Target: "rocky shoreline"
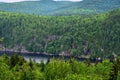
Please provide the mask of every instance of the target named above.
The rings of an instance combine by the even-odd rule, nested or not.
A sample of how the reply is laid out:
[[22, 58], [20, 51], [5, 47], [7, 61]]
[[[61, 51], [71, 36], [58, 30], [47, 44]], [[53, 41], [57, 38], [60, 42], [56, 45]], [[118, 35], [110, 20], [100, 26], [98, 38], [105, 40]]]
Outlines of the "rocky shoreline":
[[68, 59], [73, 58], [77, 60], [78, 61], [84, 61], [88, 59], [86, 58], [84, 58], [79, 56], [71, 55], [67, 55], [55, 54], [51, 54], [39, 52], [25, 52], [11, 51], [2, 51], [1, 49], [0, 54], [4, 54], [4, 53], [8, 55], [16, 54], [24, 56], [25, 55], [38, 56], [46, 57], [51, 58], [59, 58]]

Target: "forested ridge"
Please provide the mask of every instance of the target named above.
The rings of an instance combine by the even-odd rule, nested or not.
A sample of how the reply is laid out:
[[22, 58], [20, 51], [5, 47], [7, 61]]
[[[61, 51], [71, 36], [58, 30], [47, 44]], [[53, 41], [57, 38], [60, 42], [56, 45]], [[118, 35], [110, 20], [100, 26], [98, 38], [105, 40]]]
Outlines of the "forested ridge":
[[4, 50], [23, 51], [34, 52], [42, 52], [50, 54], [64, 54], [71, 55], [69, 54], [81, 56], [82, 55], [90, 55], [90, 57], [99, 57], [106, 58], [111, 57], [112, 54], [120, 55], [120, 35], [119, 37], [120, 31], [120, 9], [116, 9], [112, 11], [107, 13], [95, 15], [89, 15], [69, 16], [43, 16], [29, 15], [17, 13], [4, 12], [0, 11], [0, 37], [3, 37], [4, 39], [2, 43], [2, 47], [4, 47]]
[[18, 12], [30, 14], [43, 15], [54, 15], [52, 16], [59, 15], [72, 15], [87, 14], [96, 14], [105, 12], [118, 8], [120, 8], [120, 1], [118, 0], [84, 0], [80, 2], [74, 2], [64, 1], [60, 1], [56, 2], [58, 1], [48, 0], [32, 1], [27, 0], [29, 1], [20, 2], [12, 3], [0, 3], [0, 10], [14, 12]]

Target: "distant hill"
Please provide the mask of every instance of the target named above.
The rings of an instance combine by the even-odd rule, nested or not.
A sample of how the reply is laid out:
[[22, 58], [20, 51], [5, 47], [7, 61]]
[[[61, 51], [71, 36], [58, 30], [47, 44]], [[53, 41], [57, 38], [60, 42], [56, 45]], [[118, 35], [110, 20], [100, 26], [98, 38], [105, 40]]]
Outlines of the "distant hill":
[[120, 6], [120, 0], [84, 0], [80, 2], [76, 2], [60, 1], [58, 2], [50, 0], [43, 0], [39, 1], [28, 1], [24, 2], [10, 3], [0, 3], [0, 10], [5, 11], [15, 12], [19, 12], [31, 14], [44, 15], [72, 15], [87, 14], [93, 14], [100, 13], [112, 10], [112, 9], [119, 8]]
[[83, 55], [89, 55], [92, 57], [100, 57], [104, 58], [106, 57], [110, 57], [110, 55], [115, 54], [120, 56], [120, 9], [117, 9], [105, 14], [94, 15], [76, 16], [38, 16], [15, 13], [5, 12], [0, 12], [0, 37], [4, 37], [3, 46], [4, 46], [6, 50], [19, 51], [41, 52], [43, 52], [53, 54], [64, 54]]

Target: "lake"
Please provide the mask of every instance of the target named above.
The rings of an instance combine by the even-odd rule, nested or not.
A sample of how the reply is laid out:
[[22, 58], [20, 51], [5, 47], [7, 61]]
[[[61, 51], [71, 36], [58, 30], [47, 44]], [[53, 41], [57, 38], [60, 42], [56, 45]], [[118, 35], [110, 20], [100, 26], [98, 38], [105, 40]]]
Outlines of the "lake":
[[28, 61], [29, 61], [30, 58], [34, 61], [38, 63], [40, 63], [42, 60], [45, 64], [47, 61], [49, 57], [50, 60], [54, 58], [59, 59], [69, 60], [71, 57], [70, 56], [66, 56], [56, 55], [58, 54], [54, 55], [55, 54], [51, 55], [52, 54], [49, 55], [41, 53], [37, 54], [39, 53], [27, 53], [23, 52], [25, 53], [17, 52], [4, 51], [0, 51], [0, 56], [4, 54], [5, 54], [9, 57], [13, 54], [18, 54], [19, 56], [23, 56], [27, 62]]
[[[71, 56], [65, 56], [64, 54], [64, 56], [57, 54], [51, 54], [37, 53], [30, 53], [20, 52], [16, 52], [4, 51], [0, 51], [0, 56], [4, 54], [5, 54], [9, 57], [13, 54], [18, 54], [18, 56], [23, 56], [27, 62], [28, 61], [29, 61], [30, 58], [34, 61], [38, 63], [40, 63], [42, 60], [45, 64], [47, 61], [49, 57], [50, 60], [54, 58], [57, 59], [61, 59], [65, 60], [65, 61], [70, 59], [73, 58], [78, 61], [86, 61], [87, 59], [86, 58], [82, 58], [78, 56], [74, 56], [70, 55]], [[94, 59], [93, 61], [91, 60], [89, 61], [94, 62]]]

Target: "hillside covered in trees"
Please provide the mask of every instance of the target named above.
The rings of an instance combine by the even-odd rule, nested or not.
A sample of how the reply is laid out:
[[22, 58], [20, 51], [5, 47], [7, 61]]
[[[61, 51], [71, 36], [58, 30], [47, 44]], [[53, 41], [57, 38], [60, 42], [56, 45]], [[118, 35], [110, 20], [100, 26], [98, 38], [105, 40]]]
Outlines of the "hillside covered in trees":
[[18, 51], [37, 52], [42, 52], [50, 54], [64, 54], [71, 55], [69, 54], [76, 55], [80, 55], [78, 56], [85, 55], [90, 55], [90, 57], [103, 57], [101, 58], [109, 57], [113, 54], [120, 55], [120, 35], [119, 37], [120, 31], [120, 9], [117, 9], [110, 12], [104, 14], [94, 15], [89, 15], [69, 16], [39, 16], [22, 14], [16, 13], [4, 12], [0, 11], [0, 37], [4, 38], [3, 42], [1, 46], [6, 50]]
[[0, 10], [4, 11], [17, 12], [32, 14], [41, 15], [72, 15], [87, 14], [93, 14], [106, 12], [117, 8], [120, 8], [120, 1], [118, 0], [84, 0], [80, 2], [76, 2], [60, 1], [57, 2], [53, 0], [47, 0], [29, 1], [29, 0], [24, 2], [10, 3], [2, 3], [1, 1], [0, 6]]
[[25, 61], [23, 57], [18, 57], [17, 55], [13, 55], [10, 57], [8, 57], [5, 55], [2, 56], [0, 56], [0, 80], [120, 80], [120, 63], [119, 59], [117, 59], [112, 63], [106, 60], [101, 62], [101, 63], [96, 62], [95, 64], [92, 64], [88, 62], [78, 62], [73, 59], [71, 59], [68, 61], [54, 59], [50, 61], [49, 58], [46, 64], [42, 63], [44, 62], [42, 60], [41, 63], [39, 63], [33, 62], [30, 58], [30, 61], [28, 62]]

